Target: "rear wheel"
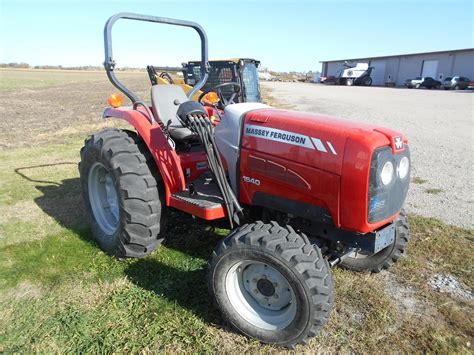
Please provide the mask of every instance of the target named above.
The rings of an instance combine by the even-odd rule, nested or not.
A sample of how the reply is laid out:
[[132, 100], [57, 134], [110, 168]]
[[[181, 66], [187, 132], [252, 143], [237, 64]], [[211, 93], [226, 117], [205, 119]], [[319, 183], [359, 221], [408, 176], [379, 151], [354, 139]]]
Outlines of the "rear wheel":
[[225, 320], [243, 333], [267, 343], [273, 343], [290, 347], [300, 343], [306, 343], [309, 338], [316, 335], [321, 327], [327, 322], [334, 300], [334, 286], [328, 262], [322, 257], [320, 249], [312, 246], [307, 238], [298, 234], [290, 227], [281, 227], [275, 221], [268, 224], [257, 222], [237, 228], [216, 248], [209, 262], [209, 287], [211, 295], [215, 300]]
[[365, 77], [363, 81], [363, 85], [366, 86], [371, 86], [372, 84], [372, 79], [369, 77]]
[[151, 157], [144, 145], [133, 133], [115, 129], [106, 129], [89, 137], [81, 151], [81, 160], [79, 167], [83, 197], [94, 237], [102, 249], [108, 253], [120, 258], [129, 257], [144, 257], [153, 251], [163, 240], [163, 236], [166, 213], [163, 202], [163, 188], [158, 174], [153, 172], [153, 163], [147, 160], [147, 155]]
[[389, 268], [402, 257], [407, 247], [410, 236], [408, 220], [406, 214], [402, 211], [395, 221], [395, 239], [394, 243], [376, 254], [372, 254], [363, 252], [356, 252], [346, 258], [341, 262], [341, 266], [354, 271], [369, 271], [377, 273], [383, 270]]
[[354, 84], [354, 80], [352, 79], [347, 79], [346, 82], [347, 87], [348, 86], [352, 86]]

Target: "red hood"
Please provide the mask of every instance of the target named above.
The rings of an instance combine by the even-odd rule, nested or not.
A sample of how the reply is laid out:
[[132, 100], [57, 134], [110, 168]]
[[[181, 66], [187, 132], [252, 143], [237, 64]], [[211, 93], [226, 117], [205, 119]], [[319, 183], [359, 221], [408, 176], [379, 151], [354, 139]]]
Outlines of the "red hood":
[[[262, 109], [246, 114], [242, 146], [260, 151], [341, 175], [347, 140], [354, 140], [359, 147], [363, 147], [360, 154], [366, 154], [381, 146], [391, 146], [394, 151], [396, 150], [395, 143], [400, 140], [406, 143], [406, 138], [401, 134], [392, 130], [376, 126], [324, 115], [304, 113], [293, 111], [274, 109]], [[266, 139], [257, 139], [264, 137], [256, 135], [262, 132], [257, 130], [261, 127]]]

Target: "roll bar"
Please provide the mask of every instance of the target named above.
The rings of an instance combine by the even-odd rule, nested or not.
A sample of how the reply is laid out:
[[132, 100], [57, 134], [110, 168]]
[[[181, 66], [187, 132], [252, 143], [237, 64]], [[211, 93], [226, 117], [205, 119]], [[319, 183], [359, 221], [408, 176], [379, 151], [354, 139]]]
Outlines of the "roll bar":
[[158, 23], [194, 28], [198, 33], [201, 40], [201, 79], [192, 89], [187, 96], [191, 99], [197, 91], [201, 89], [205, 84], [208, 78], [209, 73], [208, 52], [208, 42], [206, 34], [203, 28], [198, 23], [168, 18], [137, 14], [124, 12], [111, 16], [107, 21], [104, 28], [104, 36], [105, 56], [104, 67], [108, 77], [112, 84], [129, 98], [133, 104], [142, 104], [138, 97], [120, 82], [115, 75], [114, 70], [116, 63], [113, 58], [111, 30], [115, 22], [120, 19], [125, 19]]

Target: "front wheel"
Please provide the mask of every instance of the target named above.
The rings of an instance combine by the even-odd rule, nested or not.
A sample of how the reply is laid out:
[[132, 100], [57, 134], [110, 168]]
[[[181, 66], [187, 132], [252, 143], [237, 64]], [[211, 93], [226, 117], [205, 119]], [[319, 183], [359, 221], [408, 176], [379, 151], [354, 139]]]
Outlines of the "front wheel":
[[407, 247], [410, 237], [410, 233], [408, 219], [403, 210], [398, 217], [394, 220], [395, 228], [395, 239], [393, 244], [375, 254], [373, 254], [362, 252], [355, 252], [346, 258], [341, 262], [341, 266], [354, 271], [369, 271], [377, 273], [383, 270], [389, 268], [402, 257]]
[[309, 338], [316, 335], [322, 326], [327, 322], [334, 300], [334, 289], [332, 276], [328, 263], [322, 256], [318, 247], [312, 246], [306, 237], [298, 234], [290, 226], [282, 227], [275, 222], [267, 224], [257, 222], [237, 228], [216, 248], [209, 262], [209, 290], [225, 320], [241, 332], [266, 343], [271, 343], [292, 347], [299, 343], [306, 343]]
[[354, 84], [354, 80], [352, 79], [347, 79], [346, 82], [347, 87], [348, 86], [352, 86]]

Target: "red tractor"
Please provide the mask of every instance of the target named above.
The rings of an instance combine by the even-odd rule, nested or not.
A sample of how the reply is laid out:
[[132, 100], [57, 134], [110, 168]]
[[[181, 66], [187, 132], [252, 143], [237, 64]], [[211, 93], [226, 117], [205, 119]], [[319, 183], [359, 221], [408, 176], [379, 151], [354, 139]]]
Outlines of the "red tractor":
[[[81, 152], [80, 174], [84, 200], [94, 236], [102, 249], [118, 258], [147, 256], [166, 238], [165, 217], [170, 208], [208, 221], [221, 219], [227, 222], [232, 232], [218, 244], [208, 263], [208, 281], [210, 293], [225, 320], [243, 333], [264, 342], [292, 347], [316, 335], [328, 320], [335, 296], [331, 267], [339, 264], [352, 270], [377, 272], [390, 266], [403, 255], [409, 239], [408, 221], [402, 209], [407, 194], [410, 177], [410, 154], [406, 137], [392, 130], [327, 116], [278, 109], [259, 103], [233, 102], [241, 86], [233, 82], [218, 85], [201, 93], [199, 102], [189, 100], [206, 82], [209, 70], [207, 37], [202, 27], [196, 23], [172, 19], [126, 13], [120, 13], [110, 18], [105, 25], [105, 68], [110, 81], [133, 102], [133, 107], [113, 107], [105, 109], [103, 116], [123, 119], [133, 126], [137, 132], [115, 129], [106, 129], [87, 138]], [[115, 77], [112, 53], [111, 28], [118, 19], [138, 20], [194, 28], [201, 38], [201, 78], [187, 96], [179, 85], [152, 85], [150, 105], [142, 101]], [[232, 88], [232, 94], [224, 94], [222, 88]], [[111, 106], [120, 106], [112, 97]]]

